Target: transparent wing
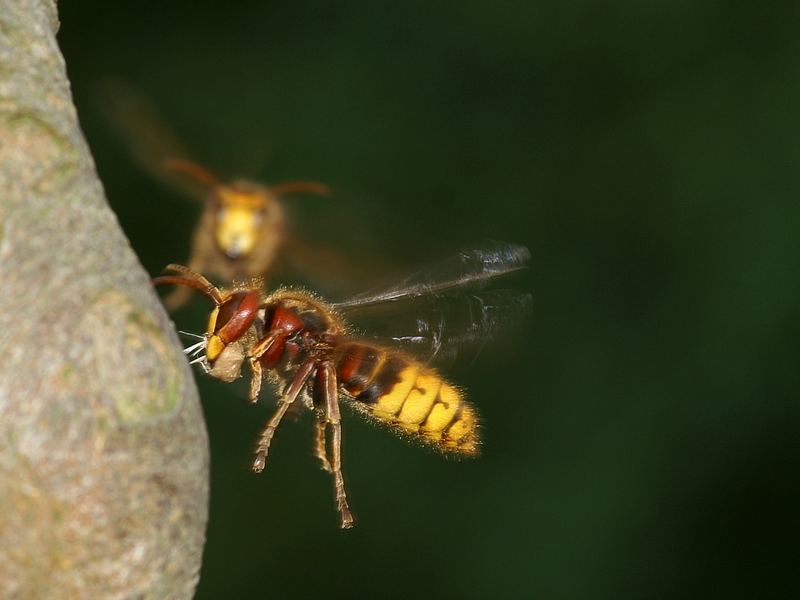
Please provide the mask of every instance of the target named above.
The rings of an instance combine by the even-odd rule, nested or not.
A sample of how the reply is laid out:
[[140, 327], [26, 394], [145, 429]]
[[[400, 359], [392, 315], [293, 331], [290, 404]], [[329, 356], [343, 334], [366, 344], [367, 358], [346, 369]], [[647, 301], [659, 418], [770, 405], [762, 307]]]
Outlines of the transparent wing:
[[490, 241], [482, 247], [464, 251], [404, 278], [399, 284], [375, 290], [334, 306], [355, 326], [360, 337], [385, 345], [397, 347], [427, 362], [446, 363], [474, 359], [488, 340], [502, 336], [529, 314], [532, 304], [531, 294], [512, 289], [490, 289], [490, 284], [496, 279], [524, 268], [529, 257], [527, 249], [521, 246]]
[[412, 300], [396, 303], [373, 304], [354, 314], [352, 320], [362, 338], [383, 345], [400, 349], [425, 362], [444, 364], [473, 361], [488, 341], [496, 341], [506, 335], [529, 314], [532, 304], [531, 294], [509, 289], [498, 289], [444, 296], [418, 297]]
[[214, 174], [193, 162], [181, 142], [165, 124], [153, 104], [132, 85], [123, 80], [104, 80], [95, 91], [102, 111], [109, 123], [126, 144], [133, 158], [150, 176], [195, 200], [204, 200], [209, 189], [219, 181]]
[[531, 253], [524, 246], [496, 241], [488, 241], [480, 247], [464, 250], [453, 256], [441, 260], [422, 270], [416, 272], [391, 285], [378, 287], [356, 296], [347, 301], [333, 304], [341, 313], [373, 305], [432, 295], [445, 295], [456, 290], [484, 287], [492, 280], [526, 268]]

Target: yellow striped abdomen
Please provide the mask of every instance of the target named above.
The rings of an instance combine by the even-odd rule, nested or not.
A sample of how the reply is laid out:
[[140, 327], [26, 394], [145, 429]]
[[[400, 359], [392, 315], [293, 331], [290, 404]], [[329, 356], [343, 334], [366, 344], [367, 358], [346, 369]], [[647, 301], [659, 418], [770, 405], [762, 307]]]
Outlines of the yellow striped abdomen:
[[361, 409], [401, 431], [418, 436], [420, 440], [434, 445], [443, 450], [469, 455], [477, 454], [479, 445], [477, 416], [473, 408], [465, 401], [462, 392], [443, 379], [437, 372], [399, 354], [385, 349], [353, 342], [344, 346], [337, 370], [340, 383]]

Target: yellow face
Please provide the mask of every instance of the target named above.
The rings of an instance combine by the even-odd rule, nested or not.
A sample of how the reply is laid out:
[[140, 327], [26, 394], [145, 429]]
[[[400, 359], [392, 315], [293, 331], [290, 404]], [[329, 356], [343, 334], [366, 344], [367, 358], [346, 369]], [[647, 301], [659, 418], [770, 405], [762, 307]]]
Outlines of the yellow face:
[[217, 359], [224, 349], [225, 345], [216, 333], [216, 323], [219, 313], [219, 307], [215, 307], [210, 314], [207, 329], [207, 335], [206, 356], [208, 361], [213, 363]]
[[220, 250], [233, 259], [245, 257], [251, 254], [264, 235], [273, 201], [263, 190], [242, 191], [229, 187], [221, 187], [216, 191], [220, 202], [216, 215], [215, 232], [215, 238]]
[[217, 321], [219, 316], [220, 308], [216, 306], [212, 311], [209, 318], [206, 335], [206, 359], [208, 366], [208, 373], [214, 377], [229, 383], [240, 376], [241, 366], [245, 358], [244, 347], [240, 341], [226, 344], [217, 333]]

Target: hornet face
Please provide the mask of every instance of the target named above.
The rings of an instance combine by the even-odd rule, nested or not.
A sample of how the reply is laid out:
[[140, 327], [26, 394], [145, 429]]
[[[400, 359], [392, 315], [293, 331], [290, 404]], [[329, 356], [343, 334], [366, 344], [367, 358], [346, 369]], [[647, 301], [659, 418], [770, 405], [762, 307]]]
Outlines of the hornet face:
[[216, 191], [219, 201], [215, 217], [214, 237], [217, 245], [222, 252], [231, 259], [243, 258], [250, 255], [263, 238], [265, 229], [275, 225], [270, 222], [275, 212], [273, 205], [275, 201], [262, 189], [249, 190], [237, 187], [221, 186]]

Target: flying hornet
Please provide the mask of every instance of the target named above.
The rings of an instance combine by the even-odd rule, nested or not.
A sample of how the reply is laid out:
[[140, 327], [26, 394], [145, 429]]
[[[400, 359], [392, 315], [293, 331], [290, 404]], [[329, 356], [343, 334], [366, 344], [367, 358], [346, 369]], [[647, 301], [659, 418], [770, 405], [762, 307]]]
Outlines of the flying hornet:
[[[278, 408], [259, 435], [252, 467], [258, 473], [264, 469], [274, 434], [288, 410], [298, 403], [315, 415], [314, 453], [322, 468], [332, 474], [336, 504], [342, 528], [351, 528], [355, 521], [348, 505], [342, 471], [340, 403], [344, 403], [369, 420], [387, 425], [392, 431], [451, 455], [476, 456], [480, 446], [479, 418], [474, 407], [465, 398], [463, 390], [443, 377], [431, 364], [432, 359], [483, 343], [490, 335], [528, 311], [531, 295], [511, 290], [488, 290], [488, 282], [524, 268], [530, 256], [525, 247], [497, 242], [478, 249], [469, 250], [391, 285], [362, 294], [344, 302], [330, 303], [307, 291], [283, 288], [268, 293], [253, 283], [222, 289], [188, 267], [171, 263], [153, 283], [178, 285], [199, 291], [214, 303], [204, 336], [184, 351], [210, 375], [228, 383], [240, 377], [243, 363], [250, 371], [249, 401], [257, 402], [264, 376], [281, 391]], [[380, 338], [356, 329], [349, 323], [362, 315], [392, 322]]]
[[[153, 106], [129, 85], [116, 81], [106, 83], [103, 90], [104, 112], [128, 143], [135, 159], [155, 178], [193, 199], [203, 203], [203, 210], [193, 233], [188, 264], [191, 269], [225, 281], [266, 276], [273, 268], [283, 245], [296, 241], [288, 237], [285, 212], [281, 201], [292, 194], [328, 195], [330, 190], [325, 184], [307, 181], [289, 181], [268, 185], [245, 180], [223, 181], [215, 173], [192, 160], [178, 139], [163, 123]], [[191, 295], [188, 290], [179, 288], [164, 300], [168, 308], [173, 311], [183, 305]], [[297, 253], [314, 251], [305, 247], [296, 249]], [[318, 257], [304, 260], [308, 264]]]

